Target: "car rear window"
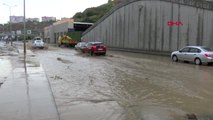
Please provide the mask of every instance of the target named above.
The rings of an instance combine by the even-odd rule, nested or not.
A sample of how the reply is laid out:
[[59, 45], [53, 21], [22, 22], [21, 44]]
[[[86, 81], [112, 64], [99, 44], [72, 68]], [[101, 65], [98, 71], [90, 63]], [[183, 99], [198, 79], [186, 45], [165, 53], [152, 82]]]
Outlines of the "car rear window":
[[103, 46], [105, 44], [101, 43], [96, 43], [92, 45], [99, 46]]
[[203, 50], [207, 52], [213, 51], [213, 49], [206, 47], [202, 47]]

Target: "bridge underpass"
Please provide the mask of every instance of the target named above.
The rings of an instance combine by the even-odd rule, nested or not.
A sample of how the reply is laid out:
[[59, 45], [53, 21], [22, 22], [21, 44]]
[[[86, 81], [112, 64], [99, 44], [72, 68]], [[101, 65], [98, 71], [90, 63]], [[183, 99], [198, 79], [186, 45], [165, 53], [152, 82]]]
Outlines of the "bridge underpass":
[[202, 1], [196, 0], [133, 0], [123, 3], [116, 7], [108, 13], [94, 25], [87, 30], [83, 35], [83, 40], [88, 41], [100, 41], [105, 43], [109, 47], [118, 49], [131, 50], [142, 51], [165, 52], [170, 52], [181, 48], [188, 45], [202, 45], [206, 46], [213, 47], [213, 40], [212, 42], [213, 34], [213, 2]]

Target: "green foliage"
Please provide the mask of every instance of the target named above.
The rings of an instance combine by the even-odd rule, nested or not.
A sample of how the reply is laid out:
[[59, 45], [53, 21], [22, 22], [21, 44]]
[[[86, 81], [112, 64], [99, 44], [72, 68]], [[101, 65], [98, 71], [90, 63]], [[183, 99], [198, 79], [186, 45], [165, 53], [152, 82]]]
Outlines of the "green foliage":
[[102, 17], [109, 11], [112, 9], [113, 5], [113, 1], [111, 0], [109, 0], [107, 4], [104, 4], [100, 6], [86, 9], [83, 13], [79, 12], [74, 15], [73, 17], [75, 21], [76, 22], [87, 22], [94, 23], [100, 19]]

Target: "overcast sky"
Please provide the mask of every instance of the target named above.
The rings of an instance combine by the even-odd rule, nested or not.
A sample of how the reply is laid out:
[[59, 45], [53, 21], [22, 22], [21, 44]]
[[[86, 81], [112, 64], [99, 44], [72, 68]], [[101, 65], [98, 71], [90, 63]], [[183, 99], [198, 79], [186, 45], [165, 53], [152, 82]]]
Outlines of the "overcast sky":
[[[26, 18], [32, 18], [36, 17], [40, 19], [41, 21], [41, 17], [44, 16], [52, 16], [58, 18], [56, 19], [60, 19], [62, 17], [71, 17], [77, 12], [81, 12], [85, 10], [86, 8], [91, 7], [95, 7], [105, 3], [107, 3], [108, 0], [25, 0], [26, 2]], [[23, 0], [0, 0], [0, 23], [7, 23], [8, 20], [9, 22], [9, 16], [10, 12], [9, 11], [9, 7], [8, 7], [2, 4], [4, 3], [12, 6], [16, 6], [11, 8], [11, 14], [17, 16], [23, 16]]]

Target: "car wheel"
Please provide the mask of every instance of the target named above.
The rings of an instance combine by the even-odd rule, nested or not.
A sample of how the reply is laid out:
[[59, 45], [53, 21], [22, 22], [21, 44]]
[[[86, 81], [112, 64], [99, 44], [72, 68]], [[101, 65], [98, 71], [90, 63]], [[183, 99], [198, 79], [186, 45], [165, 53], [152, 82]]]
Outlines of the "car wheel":
[[202, 63], [202, 61], [198, 58], [195, 59], [195, 64], [197, 65], [201, 65]]
[[101, 54], [105, 56], [107, 54], [105, 53]]
[[174, 55], [173, 54], [172, 59], [175, 63], [176, 61], [177, 63], [178, 59], [176, 55]]

